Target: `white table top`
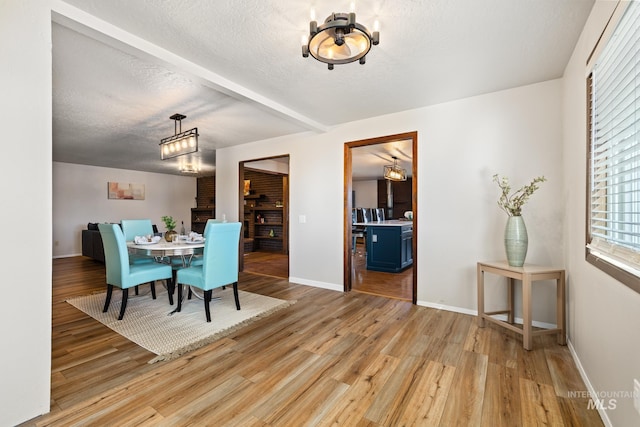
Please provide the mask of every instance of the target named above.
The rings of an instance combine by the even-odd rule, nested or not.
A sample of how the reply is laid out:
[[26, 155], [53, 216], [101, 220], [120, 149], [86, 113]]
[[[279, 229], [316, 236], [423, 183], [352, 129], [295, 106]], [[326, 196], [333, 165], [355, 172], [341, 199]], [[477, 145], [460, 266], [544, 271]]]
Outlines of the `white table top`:
[[151, 256], [168, 256], [189, 255], [201, 251], [205, 244], [204, 241], [196, 243], [187, 243], [186, 241], [174, 242], [168, 242], [162, 239], [158, 243], [150, 244], [135, 244], [133, 241], [127, 242], [127, 246], [130, 253], [141, 254]]

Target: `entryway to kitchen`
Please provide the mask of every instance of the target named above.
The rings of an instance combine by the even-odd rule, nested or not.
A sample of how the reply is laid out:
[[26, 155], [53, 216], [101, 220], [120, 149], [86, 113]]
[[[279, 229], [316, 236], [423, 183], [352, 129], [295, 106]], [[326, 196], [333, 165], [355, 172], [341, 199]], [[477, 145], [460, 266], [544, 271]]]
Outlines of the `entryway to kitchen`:
[[409, 301], [416, 303], [417, 295], [416, 239], [417, 229], [417, 132], [406, 133], [349, 142], [344, 145], [345, 170], [344, 181], [344, 273], [345, 291], [353, 291]]

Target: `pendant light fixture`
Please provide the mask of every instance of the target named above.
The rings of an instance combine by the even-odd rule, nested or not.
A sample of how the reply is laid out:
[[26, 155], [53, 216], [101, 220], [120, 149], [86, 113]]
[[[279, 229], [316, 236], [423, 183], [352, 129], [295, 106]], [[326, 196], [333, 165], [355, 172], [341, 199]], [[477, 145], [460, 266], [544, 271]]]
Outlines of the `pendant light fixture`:
[[187, 117], [181, 114], [176, 113], [169, 118], [174, 120], [174, 135], [166, 138], [162, 139], [160, 144], [161, 158], [163, 160], [180, 156], [186, 154], [198, 152], [198, 134], [197, 127], [184, 132], [181, 131], [181, 120]]
[[384, 165], [384, 178], [391, 181], [406, 181], [407, 178], [406, 173], [406, 169], [401, 168], [398, 166], [397, 157], [393, 156], [392, 158], [394, 161], [393, 165]]

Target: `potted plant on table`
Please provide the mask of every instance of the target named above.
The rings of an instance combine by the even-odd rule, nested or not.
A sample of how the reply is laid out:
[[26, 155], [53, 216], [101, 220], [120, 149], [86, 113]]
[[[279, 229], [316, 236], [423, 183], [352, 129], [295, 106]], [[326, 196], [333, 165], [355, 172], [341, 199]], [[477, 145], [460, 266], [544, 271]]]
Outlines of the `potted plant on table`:
[[510, 266], [520, 267], [523, 266], [528, 248], [528, 237], [526, 228], [521, 213], [522, 207], [532, 194], [539, 188], [538, 184], [547, 180], [544, 176], [540, 176], [533, 179], [530, 184], [524, 186], [512, 193], [508, 178], [504, 177], [500, 178], [498, 174], [493, 175], [493, 181], [497, 183], [501, 191], [501, 194], [498, 200], [499, 207], [505, 211], [509, 217], [505, 229], [504, 243], [508, 262]]
[[171, 242], [176, 238], [177, 234], [176, 230], [175, 232], [176, 223], [172, 216], [162, 216], [161, 219], [164, 223], [167, 230], [165, 233], [164, 237], [167, 242]]

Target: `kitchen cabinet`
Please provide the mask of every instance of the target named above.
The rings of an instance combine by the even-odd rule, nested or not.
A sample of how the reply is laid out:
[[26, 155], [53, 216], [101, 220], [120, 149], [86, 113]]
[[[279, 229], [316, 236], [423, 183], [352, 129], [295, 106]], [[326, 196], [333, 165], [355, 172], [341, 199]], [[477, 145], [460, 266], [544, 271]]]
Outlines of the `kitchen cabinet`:
[[364, 224], [367, 228], [366, 248], [367, 252], [366, 266], [368, 270], [396, 273], [401, 271], [413, 264], [412, 244], [413, 232], [413, 222], [392, 220]]

